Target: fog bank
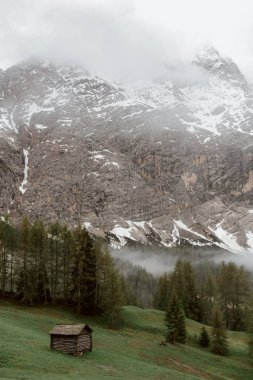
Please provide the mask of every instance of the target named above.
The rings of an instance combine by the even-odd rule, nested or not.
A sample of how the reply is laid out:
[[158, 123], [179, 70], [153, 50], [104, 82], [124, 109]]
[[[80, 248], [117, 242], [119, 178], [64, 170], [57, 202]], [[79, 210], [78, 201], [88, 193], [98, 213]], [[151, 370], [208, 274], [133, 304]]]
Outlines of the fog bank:
[[174, 271], [173, 270], [178, 259], [182, 259], [191, 261], [193, 265], [198, 264], [204, 261], [211, 261], [215, 263], [228, 262], [233, 262], [238, 265], [243, 265], [247, 269], [253, 272], [253, 255], [237, 255], [225, 250], [217, 248], [203, 247], [182, 247], [166, 249], [160, 248], [140, 247], [142, 248], [128, 248], [124, 247], [120, 249], [110, 250], [113, 257], [128, 261], [135, 265], [142, 267], [154, 275], [158, 276], [166, 272]]

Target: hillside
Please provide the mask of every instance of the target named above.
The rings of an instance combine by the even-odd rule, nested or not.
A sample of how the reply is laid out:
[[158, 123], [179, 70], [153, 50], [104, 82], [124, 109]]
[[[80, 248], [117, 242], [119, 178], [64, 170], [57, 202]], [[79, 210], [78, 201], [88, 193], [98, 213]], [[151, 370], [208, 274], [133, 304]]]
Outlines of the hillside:
[[[230, 355], [226, 358], [218, 357], [202, 349], [190, 345], [162, 347], [158, 345], [163, 339], [164, 328], [163, 323], [163, 313], [156, 310], [145, 310], [134, 307], [123, 307], [125, 326], [120, 330], [111, 330], [107, 328], [96, 318], [85, 318], [58, 308], [26, 308], [2, 302], [0, 308], [0, 330], [1, 338], [0, 361], [0, 379], [7, 379], [51, 380], [70, 379], [129, 379], [133, 380], [146, 379], [161, 379], [186, 380], [209, 379], [215, 380], [238, 379], [251, 380], [253, 370], [247, 355], [246, 335], [242, 333], [229, 332]], [[83, 357], [76, 358], [49, 349], [49, 340], [48, 331], [57, 323], [71, 322], [84, 321], [94, 328], [94, 351]], [[190, 335], [198, 334], [202, 325], [187, 319], [187, 327]]]

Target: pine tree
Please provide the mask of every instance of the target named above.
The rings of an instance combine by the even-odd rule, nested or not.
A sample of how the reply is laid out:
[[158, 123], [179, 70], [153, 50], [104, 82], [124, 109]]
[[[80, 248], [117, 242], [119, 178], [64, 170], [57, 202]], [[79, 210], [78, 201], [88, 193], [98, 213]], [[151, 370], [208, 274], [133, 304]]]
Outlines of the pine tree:
[[245, 318], [244, 312], [245, 308], [245, 302], [249, 297], [249, 290], [250, 286], [247, 274], [245, 270], [242, 266], [238, 268], [233, 262], [225, 263], [223, 262], [221, 266], [220, 273], [218, 279], [221, 309], [224, 314], [226, 323], [226, 327], [235, 330], [240, 330], [245, 327], [243, 321]]
[[225, 332], [223, 328], [223, 320], [221, 311], [218, 305], [215, 305], [213, 309], [212, 318], [212, 323], [211, 344], [211, 351], [216, 354], [221, 355], [227, 355], [228, 351], [227, 341], [227, 337]]
[[158, 287], [157, 291], [154, 297], [154, 308], [158, 309], [159, 310], [166, 311], [168, 307], [168, 303], [171, 286], [170, 277], [167, 275], [169, 274], [165, 274], [161, 276], [159, 280]]
[[62, 230], [62, 238], [63, 248], [62, 246], [63, 254], [63, 298], [66, 303], [69, 299], [70, 297], [71, 275], [71, 262], [73, 258], [72, 256], [73, 238], [71, 230], [65, 225]]
[[178, 298], [175, 293], [173, 293], [167, 310], [165, 319], [165, 323], [168, 329], [166, 340], [168, 342], [173, 344], [178, 343], [185, 343], [186, 339], [185, 317], [181, 306], [179, 302]]
[[185, 288], [184, 293], [185, 305], [186, 309], [185, 312], [187, 317], [189, 318], [197, 321], [201, 321], [201, 309], [200, 300], [197, 293], [195, 282], [195, 276], [190, 262], [187, 261], [183, 263], [183, 273], [185, 281]]
[[118, 273], [115, 267], [114, 261], [109, 253], [107, 246], [103, 245], [98, 241], [95, 241], [95, 247], [96, 255], [98, 259], [97, 272], [98, 279], [97, 294], [97, 305], [98, 309], [104, 316], [106, 321], [110, 326], [114, 327], [118, 327], [122, 322], [121, 312], [121, 308], [123, 301], [126, 296], [124, 289], [125, 289], [125, 285], [124, 280]]
[[96, 304], [97, 282], [97, 258], [93, 242], [86, 229], [79, 225], [75, 230], [74, 233], [75, 255], [74, 260], [73, 274], [72, 276], [74, 287], [73, 286], [72, 296], [78, 312], [87, 313], [92, 314], [96, 312]]
[[10, 293], [13, 293], [14, 289], [14, 269], [16, 258], [18, 246], [18, 230], [11, 225], [9, 223], [7, 232], [8, 236], [8, 240], [9, 260], [9, 287]]
[[7, 219], [4, 217], [0, 219], [0, 270], [1, 280], [0, 284], [2, 292], [2, 296], [6, 295], [5, 294], [7, 278], [8, 268], [7, 269], [8, 264], [7, 243], [7, 234], [8, 228]]
[[187, 306], [186, 295], [186, 291], [185, 293], [186, 286], [184, 272], [184, 267], [183, 262], [182, 260], [178, 260], [176, 264], [175, 268], [172, 274], [171, 282], [172, 286], [172, 291], [174, 291], [177, 295], [182, 306], [184, 311], [186, 312], [188, 308]]
[[61, 239], [61, 234], [62, 228], [61, 224], [57, 221], [54, 223], [52, 223], [49, 229], [50, 243], [50, 250], [49, 248], [50, 256], [50, 290], [52, 297], [53, 303], [58, 297], [59, 299], [59, 292], [58, 285], [59, 287], [60, 265], [60, 258], [61, 254], [60, 250], [61, 244], [60, 245]]
[[201, 279], [201, 296], [202, 322], [207, 324], [211, 324], [212, 311], [213, 307], [213, 303], [217, 295], [216, 284], [217, 286], [216, 280], [213, 274], [210, 269], [209, 270], [205, 277]]
[[205, 327], [202, 327], [199, 339], [199, 345], [203, 347], [208, 347], [210, 343], [210, 340], [208, 332]]
[[29, 268], [24, 269], [23, 267], [19, 273], [19, 276], [16, 285], [16, 291], [17, 297], [20, 301], [26, 305], [33, 305], [36, 301], [36, 275], [33, 269]]
[[122, 320], [121, 309], [123, 296], [122, 291], [122, 283], [123, 279], [119, 275], [113, 267], [109, 271], [106, 286], [105, 286], [103, 295], [104, 299], [104, 309], [103, 314], [107, 323], [113, 327], [118, 327], [122, 324]]
[[21, 272], [20, 270], [19, 287], [18, 285], [20, 299], [26, 305], [31, 303], [33, 298], [31, 294], [33, 292], [31, 282], [33, 283], [33, 277], [34, 273], [29, 266], [31, 261], [29, 255], [30, 251], [31, 235], [31, 230], [30, 223], [27, 217], [24, 217], [21, 223], [20, 230], [20, 239], [22, 256], [22, 263], [23, 261]]
[[200, 321], [202, 317], [201, 303], [196, 289], [195, 278], [195, 274], [193, 271], [191, 263], [187, 261], [178, 260], [175, 267], [171, 277], [171, 286], [178, 296], [186, 316], [187, 317], [195, 320]]
[[31, 231], [31, 248], [33, 252], [33, 265], [32, 265], [34, 272], [35, 278], [35, 282], [34, 286], [36, 294], [35, 297], [37, 303], [43, 303], [47, 304], [50, 297], [48, 286], [47, 261], [47, 234], [43, 223], [41, 220], [37, 220], [32, 226]]

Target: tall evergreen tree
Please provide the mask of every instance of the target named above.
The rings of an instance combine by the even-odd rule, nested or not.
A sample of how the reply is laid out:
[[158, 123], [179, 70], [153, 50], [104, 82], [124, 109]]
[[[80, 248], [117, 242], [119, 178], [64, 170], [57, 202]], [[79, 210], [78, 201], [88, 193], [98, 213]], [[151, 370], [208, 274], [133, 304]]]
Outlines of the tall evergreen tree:
[[185, 319], [183, 311], [178, 298], [176, 294], [174, 293], [173, 292], [166, 314], [165, 321], [165, 325], [166, 325], [168, 329], [166, 339], [166, 341], [173, 344], [178, 343], [185, 343], [186, 339], [186, 334]]
[[0, 218], [0, 266], [1, 286], [2, 293], [3, 297], [5, 295], [7, 278], [8, 268], [8, 256], [7, 252], [8, 228], [7, 220], [5, 217], [1, 217], [3, 218]]
[[226, 327], [232, 329], [236, 330], [241, 329], [245, 327], [243, 321], [245, 318], [244, 312], [245, 306], [245, 302], [249, 297], [249, 284], [248, 277], [245, 270], [242, 266], [238, 268], [235, 264], [231, 262], [227, 264], [223, 262], [221, 266], [220, 273], [218, 279], [219, 290], [220, 300], [221, 309], [224, 314], [225, 319], [226, 323]]
[[202, 322], [209, 324], [211, 324], [212, 312], [214, 300], [217, 298], [216, 280], [212, 272], [209, 270], [206, 276], [201, 281], [201, 308], [202, 312], [201, 314], [202, 318]]
[[228, 351], [227, 340], [226, 332], [223, 328], [223, 318], [222, 313], [218, 305], [215, 305], [213, 309], [212, 318], [212, 323], [211, 344], [211, 351], [216, 354], [221, 355], [227, 355]]
[[201, 305], [199, 297], [196, 289], [195, 280], [195, 275], [193, 271], [191, 263], [187, 261], [178, 260], [176, 264], [175, 268], [172, 274], [171, 283], [172, 288], [178, 296], [186, 316], [189, 318], [199, 321], [201, 320]]
[[37, 303], [43, 303], [47, 304], [49, 299], [48, 279], [47, 268], [47, 234], [43, 223], [41, 220], [37, 220], [32, 226], [31, 231], [31, 248], [33, 252], [33, 259], [34, 261], [33, 266], [34, 270], [35, 282], [34, 286], [36, 295], [35, 296]]
[[31, 267], [27, 267], [26, 269], [22, 268], [19, 273], [19, 275], [16, 284], [16, 290], [17, 298], [23, 303], [30, 306], [35, 304], [37, 300], [37, 291], [36, 287], [37, 283], [36, 275], [34, 271]]
[[186, 294], [185, 290], [186, 288], [184, 272], [184, 267], [183, 262], [182, 260], [178, 260], [175, 266], [174, 270], [172, 274], [171, 285], [172, 283], [172, 289], [177, 295], [184, 310], [185, 312], [187, 309]]
[[49, 251], [50, 255], [50, 285], [51, 289], [50, 290], [52, 297], [53, 302], [58, 298], [60, 298], [60, 292], [58, 288], [59, 284], [61, 259], [61, 236], [62, 228], [61, 224], [57, 221], [53, 223], [52, 223], [49, 229], [50, 243], [50, 247]]
[[159, 310], [166, 311], [168, 307], [168, 301], [170, 297], [171, 285], [170, 276], [167, 274], [165, 274], [161, 276], [159, 280], [158, 287], [156, 294], [154, 296], [154, 307]]
[[105, 244], [101, 244], [98, 240], [95, 243], [95, 249], [96, 255], [98, 259], [97, 270], [97, 306], [104, 316], [106, 320], [111, 326], [116, 327], [120, 325], [122, 321], [121, 314], [121, 308], [123, 301], [126, 296], [125, 291], [125, 286], [123, 278], [120, 276], [116, 270], [114, 262]]
[[185, 302], [185, 312], [187, 317], [189, 318], [197, 321], [201, 321], [201, 307], [200, 300], [197, 293], [195, 281], [195, 275], [193, 271], [192, 266], [190, 262], [187, 261], [183, 263], [183, 270], [185, 282], [185, 292], [184, 296]]
[[62, 230], [62, 240], [63, 248], [62, 246], [63, 256], [63, 298], [65, 302], [68, 302], [70, 298], [71, 282], [71, 264], [73, 257], [72, 258], [73, 242], [73, 238], [71, 230], [65, 225]]
[[14, 288], [15, 282], [14, 280], [15, 266], [18, 247], [18, 230], [11, 225], [9, 223], [7, 232], [8, 236], [8, 241], [9, 261], [9, 289], [10, 293], [14, 293]]
[[18, 287], [19, 291], [18, 294], [22, 302], [26, 305], [31, 303], [33, 298], [31, 294], [33, 291], [33, 285], [31, 285], [31, 281], [33, 281], [33, 277], [34, 273], [30, 268], [31, 258], [29, 257], [31, 244], [31, 228], [30, 223], [27, 217], [24, 217], [21, 223], [20, 230], [20, 246], [22, 254], [22, 268], [20, 271], [19, 285]]
[[74, 232], [74, 236], [75, 252], [73, 272], [73, 283], [74, 285], [72, 295], [78, 312], [93, 314], [96, 310], [96, 303], [97, 281], [97, 256], [95, 252], [94, 247], [93, 241], [85, 228], [79, 225]]

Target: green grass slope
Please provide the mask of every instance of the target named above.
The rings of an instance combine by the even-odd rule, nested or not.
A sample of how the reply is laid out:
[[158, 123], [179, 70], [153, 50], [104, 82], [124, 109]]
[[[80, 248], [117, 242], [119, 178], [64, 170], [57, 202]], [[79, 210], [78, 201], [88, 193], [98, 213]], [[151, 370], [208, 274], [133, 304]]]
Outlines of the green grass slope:
[[[55, 308], [25, 308], [6, 303], [0, 304], [0, 379], [45, 380], [85, 379], [89, 380], [112, 379], [125, 379], [129, 380], [152, 379], [157, 380], [168, 379], [179, 380], [210, 379], [234, 379], [253, 380], [253, 369], [247, 354], [246, 334], [241, 333], [229, 332], [230, 355], [225, 358], [216, 356], [203, 349], [190, 345], [160, 346], [159, 344], [164, 338], [165, 329], [163, 324], [164, 314], [156, 310], [145, 310], [134, 307], [125, 307], [123, 311], [125, 326], [119, 330], [110, 330], [101, 323], [98, 318], [82, 317], [64, 310]], [[58, 352], [50, 350], [48, 332], [57, 323], [70, 323], [73, 322], [87, 322], [94, 330], [94, 351], [82, 357], [74, 357]], [[202, 326], [196, 322], [187, 320], [187, 328], [189, 335], [198, 334]]]

